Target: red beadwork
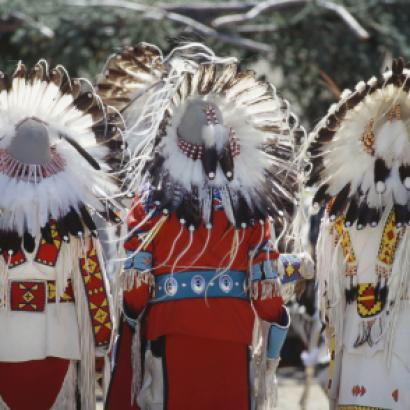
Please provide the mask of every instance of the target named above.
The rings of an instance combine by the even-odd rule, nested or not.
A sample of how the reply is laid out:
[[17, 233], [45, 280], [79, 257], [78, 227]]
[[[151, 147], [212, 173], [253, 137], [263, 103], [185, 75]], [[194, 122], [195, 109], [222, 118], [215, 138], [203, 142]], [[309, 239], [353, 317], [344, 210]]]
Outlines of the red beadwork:
[[[204, 149], [204, 145], [193, 144], [179, 137], [178, 136], [177, 143], [180, 150], [189, 158], [194, 160], [201, 159], [203, 154]], [[241, 150], [240, 149], [239, 140], [236, 135], [236, 133], [233, 128], [230, 128], [229, 135], [229, 146], [231, 153], [232, 157], [235, 157], [239, 155]]]
[[65, 166], [65, 161], [57, 152], [54, 146], [50, 148], [51, 160], [47, 163], [43, 165], [25, 164], [12, 157], [6, 149], [0, 149], [0, 173], [16, 179], [35, 183], [40, 181], [43, 179], [56, 174], [64, 170]]

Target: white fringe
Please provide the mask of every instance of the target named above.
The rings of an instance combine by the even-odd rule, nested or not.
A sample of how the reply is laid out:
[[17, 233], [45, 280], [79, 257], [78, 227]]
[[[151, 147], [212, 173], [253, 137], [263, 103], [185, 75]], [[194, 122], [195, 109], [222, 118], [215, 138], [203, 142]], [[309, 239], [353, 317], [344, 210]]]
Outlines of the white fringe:
[[255, 410], [269, 410], [275, 408], [277, 403], [277, 383], [276, 372], [280, 359], [267, 359], [267, 346], [268, 332], [271, 324], [256, 318], [253, 336], [252, 353], [252, 367], [254, 372], [253, 379], [253, 385], [251, 386], [253, 402], [252, 408]]
[[140, 321], [141, 315], [136, 321], [136, 325], [134, 330], [134, 334], [132, 339], [131, 354], [132, 375], [131, 388], [131, 404], [137, 404], [137, 399], [139, 395], [141, 389], [142, 383], [142, 371], [141, 348], [141, 325]]
[[386, 330], [387, 334], [386, 339], [385, 358], [388, 368], [390, 368], [392, 358], [396, 327], [399, 316], [402, 311], [404, 304], [408, 303], [410, 274], [410, 232], [407, 227], [406, 231], [396, 252], [391, 274], [390, 279], [388, 283], [389, 291], [388, 297], [386, 303], [385, 312], [389, 311], [389, 319], [386, 324]]
[[[319, 288], [322, 322], [326, 323], [330, 332], [330, 336], [336, 335], [336, 353], [339, 352], [342, 346], [343, 322], [344, 303], [343, 297], [345, 262], [343, 258], [339, 243], [335, 244], [335, 235], [333, 231], [332, 225], [326, 214], [322, 221], [316, 249], [317, 261], [317, 276], [319, 284]], [[327, 323], [326, 316], [329, 322]]]
[[128, 269], [122, 271], [119, 278], [120, 286], [123, 290], [129, 291], [135, 288], [139, 288], [143, 283], [153, 287], [155, 283], [155, 279], [150, 271], [144, 271], [142, 272], [135, 269]]
[[81, 408], [85, 410], [94, 410], [96, 405], [95, 394], [95, 383], [96, 379], [95, 370], [95, 344], [92, 324], [90, 316], [87, 296], [85, 290], [79, 263], [79, 259], [87, 250], [76, 240], [78, 246], [77, 253], [77, 268], [73, 270], [73, 285], [79, 330], [80, 338], [80, 350], [81, 354], [80, 369], [78, 381], [81, 399]]

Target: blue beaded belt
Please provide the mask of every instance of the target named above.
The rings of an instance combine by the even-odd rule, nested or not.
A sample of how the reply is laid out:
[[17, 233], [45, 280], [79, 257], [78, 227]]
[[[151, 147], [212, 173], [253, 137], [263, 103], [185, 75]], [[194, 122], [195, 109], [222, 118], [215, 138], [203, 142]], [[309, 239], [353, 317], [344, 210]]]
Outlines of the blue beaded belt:
[[177, 272], [173, 274], [163, 274], [155, 278], [155, 296], [151, 299], [150, 303], [155, 303], [185, 299], [202, 298], [232, 298], [249, 299], [246, 289], [247, 285], [246, 280], [246, 273], [241, 271], [226, 271], [219, 275], [217, 271], [214, 270], [210, 271], [191, 271]]

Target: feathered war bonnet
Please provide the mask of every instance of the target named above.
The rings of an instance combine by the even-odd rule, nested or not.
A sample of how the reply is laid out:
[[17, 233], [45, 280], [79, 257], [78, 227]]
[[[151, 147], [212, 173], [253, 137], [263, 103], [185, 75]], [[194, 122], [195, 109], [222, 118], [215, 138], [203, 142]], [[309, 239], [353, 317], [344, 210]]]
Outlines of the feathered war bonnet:
[[0, 71], [0, 246], [2, 250], [14, 251], [19, 249], [22, 239], [27, 250], [34, 248], [34, 237], [41, 233], [46, 240], [52, 240], [49, 221], [55, 221], [57, 229], [63, 239], [69, 241], [70, 234], [81, 236], [87, 227], [95, 236], [96, 230], [90, 212], [107, 213], [106, 203], [112, 192], [113, 186], [103, 160], [110, 152], [113, 137], [121, 132], [117, 126], [110, 126], [110, 120], [119, 122], [101, 101], [87, 81], [79, 79], [71, 79], [64, 68], [60, 65], [50, 70], [45, 60], [40, 60], [29, 72], [20, 62], [11, 77]]
[[410, 70], [404, 67], [403, 59], [393, 60], [391, 71], [387, 71], [380, 79], [373, 77], [367, 83], [363, 82], [358, 83], [354, 91], [344, 91], [339, 102], [331, 107], [325, 118], [320, 122], [311, 135], [308, 152], [312, 166], [308, 186], [319, 186], [313, 202], [320, 205], [327, 204], [331, 221], [344, 214], [346, 227], [356, 223], [357, 229], [363, 229], [366, 225], [377, 226], [384, 209], [394, 207], [397, 225], [410, 222], [409, 202], [410, 196], [410, 136], [409, 132], [410, 120]]
[[174, 50], [163, 62], [164, 70], [160, 81], [151, 87], [137, 122], [128, 131], [126, 138], [135, 148], [132, 153], [126, 182], [128, 189], [135, 190], [148, 183], [151, 188], [151, 199], [157, 210], [162, 211], [165, 215], [175, 211], [182, 224], [193, 230], [203, 223], [208, 228], [212, 227], [213, 201], [217, 198], [234, 228], [244, 228], [268, 217], [284, 219], [292, 214], [295, 201], [295, 187], [297, 168], [294, 159], [294, 131], [298, 126], [294, 116], [290, 112], [287, 102], [278, 96], [274, 87], [266, 81], [257, 81], [254, 71], [240, 71], [234, 59], [217, 59], [208, 48], [188, 45]]
[[[134, 46], [127, 46], [120, 51], [111, 55], [108, 59], [96, 84], [95, 89], [103, 103], [121, 115], [117, 119], [121, 119], [128, 127], [132, 127], [138, 120], [147, 98], [159, 83], [166, 69], [161, 51], [153, 45], [141, 42]], [[117, 173], [118, 179], [123, 180], [125, 167], [130, 158], [131, 152], [134, 148], [135, 138], [131, 138], [126, 141], [120, 135], [121, 139], [117, 138], [117, 144], [122, 149], [114, 149], [111, 156], [107, 160], [109, 164]]]

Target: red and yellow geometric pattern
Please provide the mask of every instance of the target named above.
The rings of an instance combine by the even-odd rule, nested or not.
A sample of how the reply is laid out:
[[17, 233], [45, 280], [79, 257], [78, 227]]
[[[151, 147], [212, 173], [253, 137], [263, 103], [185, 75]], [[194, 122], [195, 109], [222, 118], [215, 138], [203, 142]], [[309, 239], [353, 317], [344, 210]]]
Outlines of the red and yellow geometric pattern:
[[12, 255], [9, 255], [7, 249], [2, 252], [5, 263], [8, 264], [8, 268], [12, 269], [13, 268], [18, 266], [26, 262], [26, 258], [23, 251], [20, 249]]
[[335, 229], [337, 234], [335, 239], [337, 244], [341, 237], [341, 244], [343, 252], [346, 262], [346, 276], [353, 276], [357, 274], [357, 263], [355, 254], [352, 247], [351, 242], [350, 236], [345, 226], [345, 220], [343, 216], [339, 216], [336, 220], [334, 224]]
[[82, 276], [86, 293], [96, 346], [106, 346], [110, 343], [112, 328], [113, 328], [110, 314], [108, 298], [103, 277], [97, 255], [91, 240], [91, 246], [87, 253], [87, 258], [80, 258], [80, 269]]
[[34, 282], [26, 281], [22, 282], [16, 281], [11, 282], [10, 295], [10, 309], [13, 311], [38, 312], [43, 312], [45, 308], [46, 302], [46, 286], [45, 282]]
[[[38, 312], [43, 312], [45, 309], [46, 303], [56, 303], [56, 285], [55, 281], [11, 281], [10, 290], [10, 309], [13, 311]], [[64, 293], [60, 299], [59, 303], [74, 302], [74, 296], [71, 281], [69, 281]]]
[[35, 261], [44, 265], [51, 266], [55, 266], [58, 258], [59, 253], [61, 248], [62, 240], [57, 230], [55, 222], [50, 221], [50, 227], [51, 235], [54, 243], [48, 243], [43, 237], [36, 253]]
[[383, 308], [381, 300], [376, 298], [375, 292], [375, 288], [372, 283], [359, 283], [358, 286], [357, 307], [357, 311], [360, 317], [365, 318], [371, 317], [376, 315], [381, 312]]
[[402, 228], [396, 228], [396, 222], [395, 213], [393, 209], [392, 209], [386, 221], [383, 232], [382, 237], [379, 248], [378, 260], [384, 264], [390, 266], [393, 264], [395, 252], [400, 238], [401, 236]]
[[[69, 302], [74, 302], [74, 295], [71, 280], [68, 280], [67, 286], [65, 290], [63, 295], [60, 298], [60, 303]], [[55, 303], [56, 299], [56, 282], [54, 281], [47, 281], [48, 290], [47, 297], [47, 303]]]

